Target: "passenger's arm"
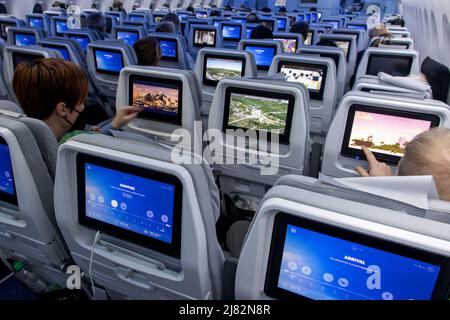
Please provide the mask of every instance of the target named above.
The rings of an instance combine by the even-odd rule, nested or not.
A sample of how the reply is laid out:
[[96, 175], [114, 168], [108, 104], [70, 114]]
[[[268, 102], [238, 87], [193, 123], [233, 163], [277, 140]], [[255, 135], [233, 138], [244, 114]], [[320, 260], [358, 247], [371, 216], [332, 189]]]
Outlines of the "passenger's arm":
[[373, 154], [367, 147], [363, 146], [362, 147], [363, 152], [366, 156], [369, 166], [368, 170], [365, 169], [358, 165], [355, 169], [359, 175], [363, 177], [376, 176], [392, 176], [393, 174], [392, 170], [391, 170], [390, 166], [385, 163], [380, 162], [376, 160], [375, 156]]

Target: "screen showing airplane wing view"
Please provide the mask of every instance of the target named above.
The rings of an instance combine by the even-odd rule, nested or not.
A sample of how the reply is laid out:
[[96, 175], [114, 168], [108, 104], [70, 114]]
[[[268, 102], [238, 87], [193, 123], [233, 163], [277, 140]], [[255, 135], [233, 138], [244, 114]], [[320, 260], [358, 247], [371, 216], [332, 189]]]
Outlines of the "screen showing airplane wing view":
[[206, 61], [205, 60], [206, 66], [204, 69], [204, 84], [217, 84], [217, 82], [225, 78], [239, 78], [243, 76], [244, 70], [244, 61], [239, 59], [214, 57], [205, 57]]
[[[381, 250], [303, 228], [288, 224], [286, 232], [278, 281], [279, 288], [310, 299], [323, 300], [430, 300], [440, 271], [439, 266]], [[414, 285], [410, 282], [414, 278]]]
[[368, 108], [353, 106], [349, 112], [344, 140], [343, 153], [353, 155], [362, 155], [361, 147], [364, 146], [383, 159], [397, 162], [403, 157], [406, 145], [419, 134], [439, 124], [439, 117], [428, 114], [412, 114], [389, 112], [378, 111], [374, 108]]
[[194, 46], [201, 47], [206, 46], [213, 47], [215, 46], [216, 38], [216, 31], [214, 30], [206, 30], [196, 29], [194, 32]]

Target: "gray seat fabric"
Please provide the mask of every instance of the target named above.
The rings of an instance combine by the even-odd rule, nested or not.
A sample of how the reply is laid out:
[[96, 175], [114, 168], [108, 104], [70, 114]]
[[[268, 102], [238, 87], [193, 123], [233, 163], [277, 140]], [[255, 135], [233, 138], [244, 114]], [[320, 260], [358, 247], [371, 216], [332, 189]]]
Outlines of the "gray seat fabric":
[[23, 112], [22, 108], [15, 103], [8, 100], [0, 100], [0, 109], [3, 110], [9, 111], [20, 114], [23, 114]]
[[[222, 281], [221, 281], [224, 259], [222, 250], [217, 240], [215, 226], [220, 214], [220, 203], [219, 192], [209, 165], [203, 160], [202, 165], [194, 164], [181, 164], [190, 174], [192, 177], [206, 233], [209, 270], [215, 299], [220, 299], [222, 292]], [[112, 139], [105, 139], [105, 137], [100, 135], [78, 135], [70, 140], [80, 142], [103, 148], [107, 148], [162, 161], [167, 162], [171, 162], [171, 151], [159, 145], [154, 144], [154, 148], [142, 148], [142, 143], [135, 141], [116, 138]]]
[[56, 157], [58, 145], [55, 137], [48, 127], [42, 122], [38, 120], [24, 117], [19, 115], [15, 118], [10, 116], [0, 115], [0, 127], [6, 128], [12, 132], [16, 138], [18, 142], [33, 176], [34, 183], [36, 183], [45, 211], [49, 214], [49, 218], [56, 226], [53, 204], [53, 187], [54, 175], [56, 167]]

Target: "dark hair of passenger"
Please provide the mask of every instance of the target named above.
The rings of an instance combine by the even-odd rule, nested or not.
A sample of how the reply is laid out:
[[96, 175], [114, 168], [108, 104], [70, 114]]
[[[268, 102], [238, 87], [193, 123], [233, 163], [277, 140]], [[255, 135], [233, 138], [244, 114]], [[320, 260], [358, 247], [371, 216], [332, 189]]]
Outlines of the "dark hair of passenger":
[[255, 28], [252, 31], [250, 35], [250, 39], [273, 39], [273, 35], [272, 31], [268, 28], [262, 25], [260, 25]]
[[65, 103], [68, 108], [72, 111], [84, 102], [87, 97], [89, 90], [88, 81], [84, 72], [77, 66], [70, 62], [59, 59], [37, 59], [32, 62], [22, 62], [17, 66], [15, 71], [12, 85], [18, 101], [27, 116], [36, 119], [44, 120], [50, 117], [53, 113], [58, 103]]
[[210, 17], [220, 17], [221, 15], [220, 11], [216, 10], [211, 10], [210, 15]]
[[311, 9], [310, 7], [310, 12], [317, 12], [317, 8], [313, 7]]
[[169, 12], [169, 13], [166, 14], [161, 21], [162, 22], [171, 22], [173, 23], [175, 27], [177, 32], [181, 33], [181, 23], [179, 18], [177, 15], [177, 14]]
[[405, 26], [405, 21], [401, 18], [397, 18], [389, 22], [391, 25], [395, 25], [403, 27]]
[[316, 45], [321, 46], [327, 46], [334, 47], [338, 47], [336, 43], [333, 41], [329, 39], [323, 39], [319, 40], [316, 44]]
[[36, 3], [33, 8], [33, 14], [43, 14], [43, 9], [41, 4], [40, 3]]
[[272, 10], [270, 8], [266, 7], [265, 7], [261, 9], [261, 12], [270, 13]]
[[287, 11], [288, 10], [284, 7], [279, 7], [281, 8], [277, 11], [279, 12], [281, 12], [284, 13], [282, 12], [286, 13]]
[[260, 20], [259, 20], [258, 16], [254, 13], [250, 13], [247, 17], [247, 23], [259, 23]]
[[232, 7], [228, 5], [224, 7], [224, 10], [229, 11], [233, 11]]
[[159, 66], [160, 61], [162, 56], [162, 51], [160, 47], [159, 42], [156, 38], [150, 36], [139, 40], [134, 44], [134, 48], [138, 59], [138, 64], [142, 66]]
[[310, 29], [309, 24], [304, 21], [298, 21], [300, 22], [295, 22], [292, 26], [290, 32], [293, 33], [301, 34], [303, 38], [303, 40], [306, 40], [308, 36], [308, 33]]
[[93, 13], [89, 13], [86, 19], [86, 24], [87, 28], [101, 32], [104, 32], [106, 27], [106, 21], [104, 17], [101, 13], [95, 12], [91, 12]]
[[449, 68], [433, 59], [428, 56], [422, 63], [421, 67], [421, 71], [425, 76], [432, 89], [433, 99], [441, 101], [447, 104], [448, 93], [449, 95], [450, 77], [450, 72]]
[[186, 9], [186, 11], [188, 11], [194, 13], [194, 7], [190, 6], [189, 5]]
[[176, 28], [173, 22], [169, 21], [165, 21], [167, 22], [162, 22], [158, 24], [155, 30], [155, 32], [166, 33], [176, 33]]

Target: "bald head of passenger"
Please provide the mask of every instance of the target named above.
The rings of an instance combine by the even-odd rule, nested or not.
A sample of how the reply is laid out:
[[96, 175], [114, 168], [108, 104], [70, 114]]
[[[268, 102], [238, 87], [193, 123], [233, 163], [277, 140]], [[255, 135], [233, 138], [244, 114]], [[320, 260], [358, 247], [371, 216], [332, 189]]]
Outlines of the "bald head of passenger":
[[398, 166], [398, 176], [425, 175], [433, 175], [439, 195], [441, 200], [450, 201], [450, 129], [444, 128], [434, 128], [419, 135], [413, 140], [407, 144], [404, 155]]

